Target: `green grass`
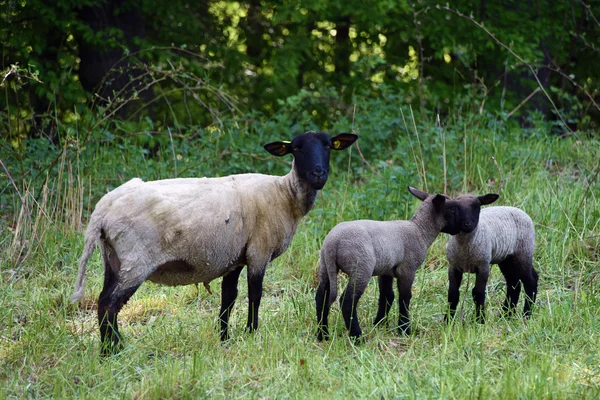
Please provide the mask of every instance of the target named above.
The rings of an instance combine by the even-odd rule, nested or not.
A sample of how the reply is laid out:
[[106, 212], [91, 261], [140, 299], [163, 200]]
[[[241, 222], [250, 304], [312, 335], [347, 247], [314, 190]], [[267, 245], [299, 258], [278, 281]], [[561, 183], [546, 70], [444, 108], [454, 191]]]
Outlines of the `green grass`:
[[[67, 303], [75, 282], [87, 212], [105, 191], [136, 175], [155, 178], [172, 176], [172, 159], [130, 162], [140, 156], [134, 147], [115, 148], [110, 144], [85, 150], [78, 159], [64, 160], [64, 168], [49, 175], [46, 188], [18, 186], [32, 216], [18, 212], [21, 206], [15, 191], [6, 184], [5, 197], [16, 212], [2, 219], [0, 238], [1, 263], [0, 318], [0, 398], [192, 398], [215, 397], [238, 398], [366, 398], [552, 398], [563, 399], [600, 397], [600, 184], [597, 176], [600, 142], [586, 138], [554, 138], [527, 136], [519, 131], [501, 132], [492, 127], [475, 132], [448, 128], [443, 141], [435, 129], [419, 131], [426, 176], [420, 175], [407, 136], [398, 133], [398, 143], [378, 155], [361, 146], [377, 174], [362, 166], [358, 152], [345, 153], [334, 160], [331, 178], [310, 214], [303, 220], [289, 250], [267, 267], [259, 329], [255, 334], [244, 333], [247, 310], [245, 271], [240, 280], [240, 293], [231, 321], [231, 340], [223, 345], [219, 340], [217, 316], [220, 304], [220, 279], [211, 283], [213, 294], [193, 286], [171, 288], [145, 283], [119, 314], [126, 349], [101, 363], [95, 305], [102, 283], [103, 268], [97, 251], [89, 264], [85, 298], [77, 306]], [[406, 192], [406, 184], [422, 187], [426, 178], [429, 192], [443, 192], [445, 180], [450, 195], [467, 191], [479, 194], [497, 190], [502, 171], [502, 194], [497, 204], [522, 207], [536, 223], [537, 239], [534, 264], [540, 275], [539, 298], [531, 320], [504, 319], [499, 312], [506, 286], [497, 266], [493, 268], [488, 287], [486, 325], [474, 324], [471, 291], [475, 277], [464, 278], [457, 320], [448, 325], [442, 323], [447, 287], [444, 235], [434, 243], [413, 287], [411, 314], [414, 336], [400, 338], [393, 327], [398, 313], [395, 305], [388, 326], [371, 327], [376, 310], [376, 279], [372, 280], [358, 307], [366, 342], [355, 346], [348, 338], [337, 302], [333, 307], [330, 324], [332, 339], [320, 344], [315, 339], [315, 273], [320, 245], [327, 232], [339, 221], [366, 218], [388, 219], [409, 217], [418, 203]], [[178, 170], [204, 168], [218, 175], [228, 172], [209, 156], [194, 155], [193, 145], [180, 160]], [[284, 174], [289, 166], [248, 159], [248, 170]], [[422, 161], [413, 135], [412, 140], [418, 165]]]

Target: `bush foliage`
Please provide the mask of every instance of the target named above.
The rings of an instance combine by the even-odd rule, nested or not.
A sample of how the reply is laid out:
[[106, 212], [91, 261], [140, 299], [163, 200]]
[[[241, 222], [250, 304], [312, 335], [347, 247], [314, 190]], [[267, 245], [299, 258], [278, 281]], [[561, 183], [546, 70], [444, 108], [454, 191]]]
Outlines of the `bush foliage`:
[[86, 113], [101, 114], [137, 122], [149, 118], [154, 122], [146, 130], [165, 131], [168, 126], [182, 134], [195, 134], [186, 129], [192, 125], [208, 126], [218, 124], [224, 116], [258, 113], [269, 117], [283, 113], [292, 117], [289, 128], [297, 124], [323, 126], [342, 115], [348, 117], [358, 95], [370, 98], [397, 95], [422, 118], [434, 110], [443, 117], [470, 112], [487, 113], [514, 119], [521, 125], [532, 126], [542, 117], [555, 122], [555, 132], [596, 131], [600, 113], [598, 105], [600, 54], [598, 44], [600, 31], [596, 2], [454, 2], [451, 8], [429, 1], [273, 1], [209, 1], [205, 2], [106, 0], [101, 2], [64, 0], [54, 1], [0, 1], [2, 56], [0, 65], [4, 95], [0, 97], [0, 120], [2, 135], [16, 141], [27, 136], [56, 136], [56, 121], [86, 123]]

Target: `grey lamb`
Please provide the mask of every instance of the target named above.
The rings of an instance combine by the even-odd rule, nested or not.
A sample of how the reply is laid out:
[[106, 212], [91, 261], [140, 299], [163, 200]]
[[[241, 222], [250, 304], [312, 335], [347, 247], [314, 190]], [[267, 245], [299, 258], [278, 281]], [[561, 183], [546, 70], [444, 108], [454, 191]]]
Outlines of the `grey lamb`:
[[522, 282], [526, 295], [523, 315], [529, 316], [537, 295], [538, 275], [533, 266], [533, 256], [535, 240], [535, 229], [531, 218], [523, 211], [517, 208], [501, 206], [481, 209], [482, 205], [489, 204], [497, 200], [498, 195], [490, 194], [477, 197], [468, 195], [457, 197], [458, 206], [454, 212], [458, 215], [461, 232], [450, 239], [447, 245], [447, 258], [449, 262], [449, 284], [448, 297], [450, 316], [454, 316], [459, 300], [459, 289], [464, 272], [476, 273], [476, 281], [472, 293], [476, 308], [476, 318], [481, 324], [485, 322], [484, 307], [487, 283], [490, 272], [490, 264], [498, 264], [506, 280], [507, 290], [503, 308], [508, 313], [513, 313], [519, 298]]
[[358, 338], [362, 335], [356, 311], [358, 302], [372, 276], [378, 276], [380, 296], [378, 310], [374, 323], [377, 324], [386, 317], [394, 299], [393, 279], [397, 277], [397, 285], [399, 293], [399, 330], [406, 334], [410, 333], [409, 317], [408, 313], [411, 297], [411, 292], [416, 270], [425, 260], [427, 251], [440, 232], [453, 234], [458, 233], [459, 229], [451, 214], [447, 212], [448, 206], [454, 206], [455, 200], [441, 194], [433, 195], [409, 186], [408, 191], [422, 201], [418, 209], [411, 220], [382, 221], [360, 220], [341, 223], [334, 227], [325, 238], [321, 251], [319, 275], [320, 282], [316, 295], [316, 310], [318, 326], [317, 340], [321, 340], [328, 337], [328, 317], [331, 306], [337, 296], [337, 275], [339, 269], [349, 275], [349, 282], [340, 300], [344, 321], [351, 337]]
[[256, 174], [242, 174], [216, 178], [173, 179], [145, 182], [139, 179], [133, 179], [108, 193], [97, 203], [85, 235], [85, 247], [80, 263], [76, 288], [71, 300], [77, 301], [83, 296], [87, 261], [99, 241], [105, 268], [104, 286], [98, 301], [98, 314], [103, 356], [120, 349], [117, 316], [120, 310], [141, 284], [146, 280], [167, 285], [184, 285], [210, 281], [222, 277], [222, 306], [219, 314], [222, 341], [227, 339], [228, 318], [237, 296], [238, 278], [244, 265], [248, 266], [249, 307], [247, 327], [251, 331], [258, 327], [258, 313], [262, 292], [262, 284], [267, 264], [285, 251], [289, 245], [301, 219], [313, 206], [318, 190], [322, 189], [328, 179], [330, 151], [348, 148], [358, 137], [353, 134], [340, 134], [332, 138], [323, 133], [308, 132], [297, 136], [290, 142], [276, 142], [265, 145], [265, 149], [275, 156], [294, 155], [292, 170], [285, 177]]

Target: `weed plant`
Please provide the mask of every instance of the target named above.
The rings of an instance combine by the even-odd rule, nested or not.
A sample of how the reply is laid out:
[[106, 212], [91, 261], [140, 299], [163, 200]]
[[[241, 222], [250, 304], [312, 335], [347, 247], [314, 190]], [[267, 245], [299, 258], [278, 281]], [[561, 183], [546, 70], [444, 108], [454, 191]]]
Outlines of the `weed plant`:
[[[203, 129], [196, 140], [169, 137], [154, 148], [144, 148], [135, 137], [107, 138], [104, 132], [91, 132], [91, 140], [80, 144], [75, 133], [53, 146], [43, 139], [29, 140], [17, 154], [2, 146], [4, 167], [1, 183], [0, 254], [0, 398], [420, 398], [552, 398], [600, 398], [600, 272], [600, 226], [599, 141], [584, 137], [549, 137], [542, 126], [524, 131], [490, 117], [458, 119], [444, 126], [434, 122], [413, 123], [410, 110], [384, 112], [368, 103], [354, 121], [360, 147], [332, 159], [331, 177], [312, 210], [302, 222], [288, 251], [270, 265], [265, 278], [259, 330], [253, 334], [243, 332], [247, 310], [247, 288], [243, 272], [238, 300], [231, 319], [231, 341], [220, 343], [217, 319], [220, 302], [220, 280], [212, 282], [212, 295], [201, 286], [167, 287], [144, 283], [119, 315], [126, 348], [118, 355], [101, 361], [95, 306], [104, 275], [98, 251], [88, 263], [86, 295], [79, 304], [70, 304], [87, 218], [100, 196], [134, 176], [146, 179], [198, 176], [216, 176], [242, 172], [287, 173], [290, 164], [271, 158], [260, 146], [268, 141], [289, 138], [288, 130], [270, 124], [267, 132], [257, 124], [224, 123], [220, 128]], [[376, 311], [377, 281], [372, 279], [358, 309], [366, 337], [362, 345], [349, 341], [337, 302], [330, 317], [331, 341], [316, 342], [315, 279], [321, 241], [335, 224], [350, 219], [408, 219], [418, 205], [405, 188], [409, 184], [434, 192], [481, 194], [502, 191], [498, 205], [519, 206], [533, 218], [537, 232], [534, 265], [540, 276], [538, 300], [531, 319], [505, 318], [499, 313], [506, 287], [500, 271], [494, 266], [488, 285], [487, 324], [476, 324], [470, 291], [475, 279], [464, 277], [458, 315], [450, 325], [443, 322], [447, 289], [446, 235], [438, 237], [416, 279], [411, 306], [412, 337], [401, 337], [396, 332], [397, 308], [396, 303], [386, 326], [371, 327]], [[332, 130], [351, 130], [352, 121], [343, 119]]]

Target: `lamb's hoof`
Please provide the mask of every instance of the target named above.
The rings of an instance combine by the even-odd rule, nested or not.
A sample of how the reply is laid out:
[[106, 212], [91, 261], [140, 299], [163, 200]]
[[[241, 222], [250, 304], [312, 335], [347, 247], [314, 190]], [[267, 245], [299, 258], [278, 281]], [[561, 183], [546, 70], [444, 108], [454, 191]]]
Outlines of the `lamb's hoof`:
[[100, 356], [102, 360], [103, 360], [109, 357], [116, 356], [123, 350], [123, 345], [120, 343], [115, 344], [111, 343], [107, 343], [105, 344], [101, 344], [101, 349]]
[[365, 341], [363, 335], [362, 337], [362, 333], [361, 333], [357, 335], [350, 335], [349, 337], [351, 342], [356, 345], [360, 345], [364, 343]]
[[247, 325], [244, 330], [246, 334], [253, 334], [258, 328], [251, 325]]
[[321, 342], [324, 340], [329, 340], [329, 333], [328, 331], [323, 329], [319, 329], [319, 330], [316, 337], [319, 342]]
[[401, 325], [400, 327], [399, 325], [398, 331], [400, 336], [410, 336], [411, 332], [411, 329], [409, 325]]
[[229, 333], [228, 335], [228, 330], [221, 330], [220, 335], [220, 341], [223, 342], [227, 342], [230, 338]]

